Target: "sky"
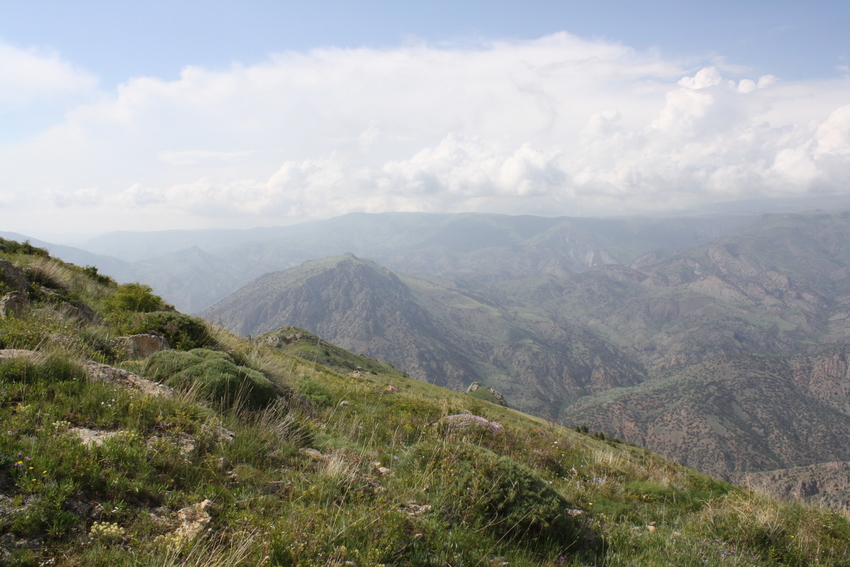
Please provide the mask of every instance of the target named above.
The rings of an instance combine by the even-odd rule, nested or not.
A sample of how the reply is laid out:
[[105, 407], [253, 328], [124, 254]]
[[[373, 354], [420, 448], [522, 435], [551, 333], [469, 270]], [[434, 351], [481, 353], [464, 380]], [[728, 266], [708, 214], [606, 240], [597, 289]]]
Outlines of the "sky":
[[219, 1], [73, 2], [0, 0], [0, 229], [36, 236], [182, 228], [241, 228], [289, 224], [355, 212], [411, 211], [596, 216], [661, 213], [773, 199], [850, 196], [850, 7], [848, 2], [724, 1], [506, 1], [354, 2]]

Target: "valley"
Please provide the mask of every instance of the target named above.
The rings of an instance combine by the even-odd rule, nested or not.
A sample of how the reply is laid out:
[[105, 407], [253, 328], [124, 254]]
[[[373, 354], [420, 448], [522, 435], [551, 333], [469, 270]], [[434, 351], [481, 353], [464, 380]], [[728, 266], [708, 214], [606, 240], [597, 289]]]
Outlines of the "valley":
[[[343, 348], [393, 365], [415, 379], [461, 391], [474, 381], [501, 391], [510, 407], [573, 427], [581, 425], [646, 447], [720, 478], [736, 479], [747, 473], [772, 473], [825, 463], [850, 461], [850, 382], [844, 361], [850, 323], [850, 217], [847, 213], [811, 213], [657, 219], [591, 219], [419, 214], [350, 215], [321, 222], [233, 234], [174, 231], [148, 239], [135, 233], [97, 240], [91, 250], [101, 253], [136, 248], [139, 257], [121, 260], [127, 273], [148, 274], [155, 289], [177, 305], [198, 305], [222, 297], [201, 312], [206, 319], [243, 336], [259, 338], [282, 327], [296, 326]], [[167, 254], [146, 259], [155, 249]]]

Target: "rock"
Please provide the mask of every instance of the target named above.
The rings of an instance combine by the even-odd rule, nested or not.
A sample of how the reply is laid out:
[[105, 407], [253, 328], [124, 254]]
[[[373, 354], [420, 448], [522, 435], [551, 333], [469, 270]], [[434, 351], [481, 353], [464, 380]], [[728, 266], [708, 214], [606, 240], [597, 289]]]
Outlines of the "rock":
[[235, 433], [219, 425], [215, 425], [211, 427], [205, 424], [202, 428], [206, 432], [210, 434], [218, 441], [226, 441], [231, 442], [235, 437]]
[[180, 510], [176, 513], [177, 517], [183, 524], [174, 532], [181, 538], [190, 541], [194, 540], [207, 526], [212, 519], [206, 510], [212, 506], [213, 502], [207, 499], [197, 504]]
[[83, 323], [89, 324], [96, 323], [94, 324], [102, 323], [102, 320], [92, 308], [86, 304], [81, 302], [75, 302], [71, 303], [63, 303], [58, 309], [59, 313], [67, 317]]
[[391, 469], [382, 466], [378, 466], [380, 467], [377, 467], [377, 471], [382, 475], [387, 475], [392, 473]]
[[475, 395], [477, 398], [492, 402], [502, 406], [507, 407], [507, 403], [503, 395], [498, 391], [488, 386], [484, 386], [477, 382], [473, 382], [467, 389], [465, 393], [472, 394], [480, 389], [484, 389], [487, 392], [483, 395]]
[[14, 358], [29, 357], [35, 355], [36, 353], [35, 351], [23, 349], [2, 349], [0, 352], [0, 359], [7, 359]]
[[310, 458], [314, 460], [320, 460], [324, 458], [321, 452], [313, 448], [303, 448], [299, 450], [299, 454]]
[[28, 280], [24, 271], [16, 267], [10, 262], [6, 260], [0, 260], [0, 281], [14, 290], [26, 290], [29, 284]]
[[164, 385], [148, 380], [128, 371], [92, 361], [87, 361], [83, 364], [89, 378], [94, 381], [113, 383], [126, 388], [137, 390], [152, 396], [172, 397], [176, 394], [173, 389]]
[[197, 445], [197, 441], [189, 435], [182, 434], [176, 435], [154, 436], [147, 439], [146, 444], [149, 449], [156, 451], [158, 446], [161, 448], [169, 445], [173, 447], [177, 447], [178, 452], [182, 457], [187, 458], [195, 449]]
[[83, 444], [89, 447], [95, 446], [99, 447], [103, 445], [104, 441], [118, 434], [118, 431], [114, 431], [94, 430], [82, 427], [70, 428], [69, 432], [78, 436]]
[[443, 417], [434, 424], [439, 428], [446, 431], [453, 432], [472, 433], [476, 432], [483, 433], [497, 434], [501, 431], [502, 427], [499, 423], [490, 421], [482, 417], [470, 414], [458, 414]]
[[417, 504], [413, 502], [410, 502], [400, 508], [402, 511], [406, 512], [408, 517], [417, 517], [424, 514], [428, 513], [432, 511], [432, 506], [428, 504], [422, 505]]
[[6, 293], [0, 300], [0, 317], [6, 317], [17, 316], [29, 306], [29, 301], [24, 293], [16, 290]]
[[232, 469], [232, 465], [230, 461], [225, 457], [219, 457], [215, 462], [215, 469], [220, 472], [227, 472]]
[[161, 334], [154, 332], [145, 332], [147, 333], [138, 334], [125, 337], [116, 337], [115, 342], [116, 346], [126, 351], [128, 357], [144, 359], [155, 352], [171, 348], [166, 338]]

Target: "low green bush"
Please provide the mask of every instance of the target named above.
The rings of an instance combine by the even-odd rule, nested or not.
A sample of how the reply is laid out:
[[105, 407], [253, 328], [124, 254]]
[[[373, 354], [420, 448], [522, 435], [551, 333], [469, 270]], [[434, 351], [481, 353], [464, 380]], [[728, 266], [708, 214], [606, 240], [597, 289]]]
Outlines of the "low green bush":
[[187, 351], [197, 348], [215, 346], [216, 342], [209, 332], [205, 323], [201, 319], [180, 313], [167, 311], [156, 311], [150, 313], [138, 314], [125, 328], [125, 332], [132, 334], [154, 331], [163, 335], [174, 349]]
[[61, 355], [53, 355], [45, 358], [38, 358], [22, 357], [6, 359], [0, 359], [0, 383], [44, 383], [64, 381], [83, 381], [86, 377], [85, 372], [80, 365]]
[[228, 355], [207, 349], [195, 349], [189, 352], [169, 351], [160, 351], [150, 356], [146, 362], [144, 372], [147, 377], [183, 391], [192, 390], [201, 396], [229, 408], [237, 403], [242, 403], [251, 410], [266, 407], [276, 399], [275, 387], [263, 374], [255, 370], [234, 364]]
[[113, 295], [107, 299], [105, 303], [107, 310], [120, 313], [125, 312], [142, 312], [146, 313], [159, 311], [165, 308], [166, 304], [160, 296], [154, 294], [150, 286], [137, 283], [120, 284]]
[[49, 258], [49, 253], [46, 249], [34, 246], [28, 241], [21, 243], [16, 241], [0, 238], [0, 252], [3, 252], [7, 254], [21, 254], [37, 256]]
[[467, 443], [448, 444], [432, 441], [426, 441], [413, 446], [401, 465], [423, 470], [426, 475], [435, 477], [433, 493], [428, 495], [449, 525], [470, 525], [490, 531], [498, 540], [511, 540], [531, 549], [569, 549], [574, 546], [579, 534], [579, 527], [569, 513], [570, 503], [532, 470], [507, 457], [499, 456], [491, 451]]

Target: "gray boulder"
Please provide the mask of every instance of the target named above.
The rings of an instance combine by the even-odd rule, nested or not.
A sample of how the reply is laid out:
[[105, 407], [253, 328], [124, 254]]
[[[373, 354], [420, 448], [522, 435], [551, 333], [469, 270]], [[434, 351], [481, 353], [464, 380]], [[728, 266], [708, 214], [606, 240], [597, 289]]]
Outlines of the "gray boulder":
[[156, 352], [171, 348], [166, 338], [161, 334], [154, 332], [148, 332], [125, 337], [117, 337], [115, 340], [117, 347], [124, 350], [129, 358], [139, 358], [143, 359]]
[[29, 301], [24, 293], [16, 290], [5, 294], [0, 301], [0, 317], [6, 317], [17, 316], [29, 306]]
[[14, 290], [24, 290], [28, 287], [29, 283], [24, 271], [18, 268], [8, 261], [4, 260], [0, 260], [0, 281]]

